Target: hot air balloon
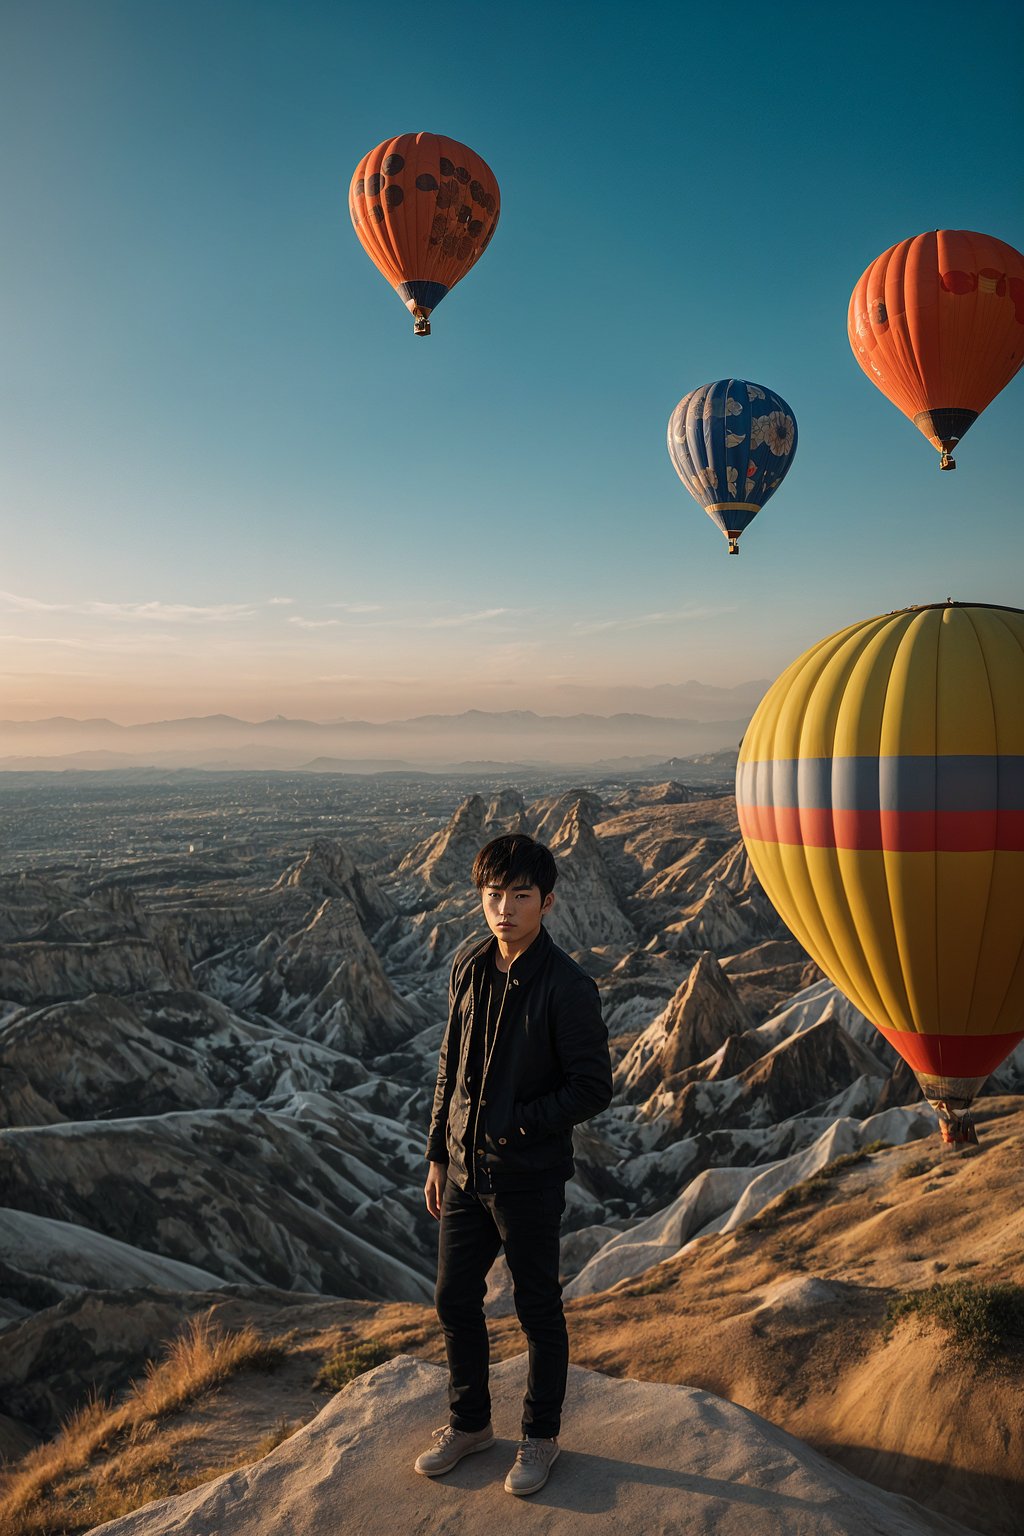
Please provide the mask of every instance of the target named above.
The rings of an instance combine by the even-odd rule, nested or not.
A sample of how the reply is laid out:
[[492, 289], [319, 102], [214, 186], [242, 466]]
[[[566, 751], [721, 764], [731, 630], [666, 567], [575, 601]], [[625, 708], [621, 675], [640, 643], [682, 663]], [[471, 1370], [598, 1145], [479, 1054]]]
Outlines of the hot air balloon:
[[952, 451], [978, 416], [1021, 367], [1024, 356], [1024, 255], [995, 237], [964, 230], [937, 230], [897, 243], [873, 261], [854, 288], [849, 307], [848, 334], [855, 356], [866, 374], [940, 452], [940, 469], [956, 469]]
[[726, 379], [699, 387], [682, 398], [669, 419], [667, 440], [670, 458], [684, 486], [725, 534], [730, 554], [738, 554], [738, 538], [785, 478], [796, 450], [797, 428], [792, 410], [775, 392], [744, 380]]
[[472, 150], [454, 140], [429, 133], [407, 134], [382, 142], [358, 163], [350, 186], [349, 206], [354, 228], [362, 246], [413, 315], [415, 335], [430, 335], [429, 316], [452, 287], [467, 273], [488, 246], [498, 222], [500, 201], [497, 179], [486, 163]]
[[947, 603], [897, 612], [856, 623], [820, 642], [791, 664], [764, 696], [743, 739], [736, 773], [739, 823], [753, 868], [781, 917], [830, 979], [858, 1007], [913, 1069], [949, 1143], [976, 1140], [968, 1108], [987, 1077], [1024, 1036], [1024, 612], [1015, 608]]

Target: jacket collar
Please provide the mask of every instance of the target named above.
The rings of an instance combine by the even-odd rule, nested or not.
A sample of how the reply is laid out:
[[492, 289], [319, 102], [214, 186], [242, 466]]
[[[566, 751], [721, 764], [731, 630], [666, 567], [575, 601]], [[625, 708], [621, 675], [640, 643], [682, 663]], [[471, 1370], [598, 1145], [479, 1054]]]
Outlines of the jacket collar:
[[[527, 983], [533, 979], [549, 957], [554, 946], [546, 927], [542, 926], [540, 932], [525, 952], [513, 961], [509, 972], [511, 980], [517, 984]], [[468, 958], [470, 966], [475, 970], [484, 963], [488, 962], [495, 949], [497, 941], [492, 935], [488, 935], [473, 950]]]

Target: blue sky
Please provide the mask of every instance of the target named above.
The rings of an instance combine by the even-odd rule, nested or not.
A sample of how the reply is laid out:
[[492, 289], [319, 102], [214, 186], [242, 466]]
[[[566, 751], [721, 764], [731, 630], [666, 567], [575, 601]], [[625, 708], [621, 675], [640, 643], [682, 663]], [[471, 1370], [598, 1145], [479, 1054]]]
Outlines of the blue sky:
[[[1003, 4], [859, 5], [486, 5], [361, 7], [301, 0], [4, 0], [0, 27], [0, 194], [4, 215], [0, 319], [0, 502], [5, 560], [0, 603], [0, 717], [103, 714], [127, 721], [188, 713], [396, 716], [436, 708], [565, 708], [567, 684], [598, 709], [606, 683], [737, 682], [774, 675], [801, 650], [845, 622], [909, 603], [955, 598], [1020, 604], [1024, 553], [1016, 447], [1023, 383], [1016, 379], [971, 430], [952, 476], [939, 474], [935, 451], [859, 371], [845, 338], [848, 295], [864, 267], [895, 240], [938, 226], [982, 229], [1022, 248], [1020, 23]], [[408, 314], [358, 246], [347, 215], [347, 185], [357, 159], [386, 136], [425, 128], [476, 147], [501, 182], [502, 223], [486, 256], [437, 311], [430, 341], [414, 340]], [[790, 477], [729, 559], [721, 536], [677, 481], [664, 447], [667, 416], [689, 388], [731, 374], [774, 387], [796, 411], [801, 439]]]

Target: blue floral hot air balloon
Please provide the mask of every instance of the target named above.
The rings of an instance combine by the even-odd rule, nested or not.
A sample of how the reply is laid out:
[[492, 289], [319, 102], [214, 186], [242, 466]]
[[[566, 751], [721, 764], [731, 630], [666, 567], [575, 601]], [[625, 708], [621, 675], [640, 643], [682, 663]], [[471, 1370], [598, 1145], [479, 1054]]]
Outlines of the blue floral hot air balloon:
[[668, 450], [674, 466], [686, 488], [728, 538], [729, 553], [738, 554], [738, 538], [785, 478], [796, 450], [797, 428], [792, 409], [774, 391], [743, 380], [725, 379], [699, 387], [683, 397], [671, 415], [668, 427]]

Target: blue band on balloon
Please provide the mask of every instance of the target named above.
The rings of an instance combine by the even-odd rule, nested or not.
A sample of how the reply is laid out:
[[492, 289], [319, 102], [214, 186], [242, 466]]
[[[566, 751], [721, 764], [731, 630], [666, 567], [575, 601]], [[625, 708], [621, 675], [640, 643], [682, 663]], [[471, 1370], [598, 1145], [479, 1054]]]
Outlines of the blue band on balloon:
[[396, 290], [401, 298], [407, 302], [411, 300], [419, 307], [428, 310], [435, 309], [449, 291], [447, 286], [439, 282], [426, 280], [412, 280], [398, 285]]
[[803, 758], [740, 763], [737, 772], [737, 796], [742, 804], [842, 811], [893, 811], [1024, 810], [1024, 755], [951, 754], [930, 756], [917, 754], [874, 757]]

